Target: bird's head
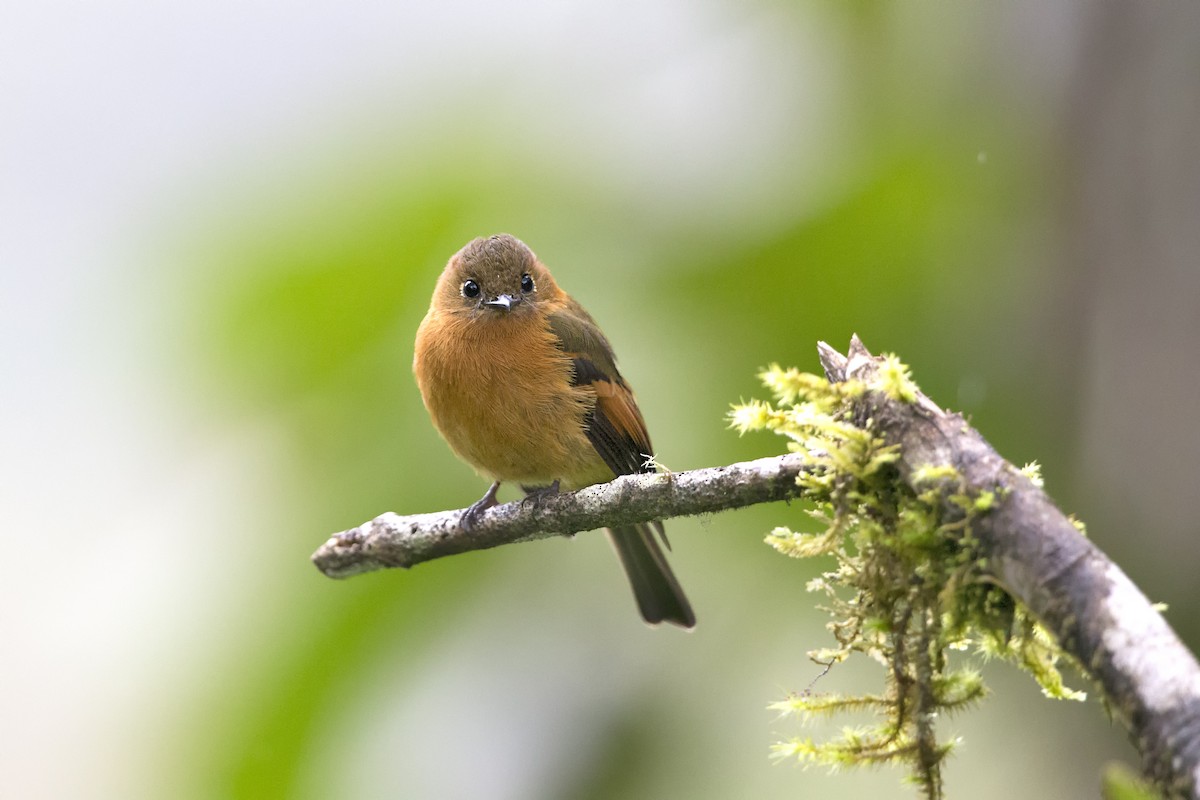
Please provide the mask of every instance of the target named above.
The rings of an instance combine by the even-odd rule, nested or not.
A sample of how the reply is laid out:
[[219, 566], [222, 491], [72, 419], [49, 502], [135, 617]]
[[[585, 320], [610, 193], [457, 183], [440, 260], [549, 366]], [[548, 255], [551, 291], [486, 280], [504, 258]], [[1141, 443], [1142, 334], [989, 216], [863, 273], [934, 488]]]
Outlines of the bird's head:
[[451, 257], [439, 280], [434, 297], [434, 304], [438, 311], [462, 316], [481, 321], [505, 319], [518, 319], [537, 313], [538, 304], [556, 296], [559, 290], [549, 272], [523, 242], [507, 233], [487, 237], [476, 238]]

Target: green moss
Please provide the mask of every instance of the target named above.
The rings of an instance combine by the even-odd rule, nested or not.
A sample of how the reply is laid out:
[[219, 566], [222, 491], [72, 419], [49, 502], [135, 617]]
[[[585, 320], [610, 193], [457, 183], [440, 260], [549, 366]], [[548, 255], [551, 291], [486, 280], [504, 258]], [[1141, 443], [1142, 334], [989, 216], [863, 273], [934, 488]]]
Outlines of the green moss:
[[[938, 738], [934, 720], [977, 703], [988, 693], [977, 671], [968, 664], [951, 663], [951, 651], [972, 651], [977, 658], [1002, 657], [1029, 671], [1049, 697], [1081, 699], [1082, 694], [1066, 688], [1057, 666], [1063, 654], [1049, 635], [988, 575], [971, 526], [1005, 500], [997, 488], [971, 487], [951, 465], [933, 464], [915, 470], [906, 484], [895, 464], [901, 453], [851, 416], [854, 400], [871, 391], [908, 404], [916, 401], [919, 393], [907, 367], [892, 355], [882, 361], [878, 380], [870, 386], [857, 382], [833, 384], [817, 376], [773, 365], [759, 374], [773, 401], [752, 400], [733, 407], [728, 418], [739, 433], [767, 430], [787, 438], [789, 450], [803, 455], [809, 466], [797, 480], [814, 506], [808, 512], [825, 527], [822, 533], [805, 533], [778, 526], [765, 538], [768, 544], [784, 555], [802, 558], [832, 556], [833, 567], [808, 583], [807, 590], [821, 594], [835, 645], [810, 652], [810, 658], [828, 669], [858, 653], [883, 666], [883, 691], [852, 696], [803, 692], [770, 706], [802, 721], [848, 712], [871, 714], [874, 724], [846, 729], [827, 742], [801, 736], [775, 745], [772, 756], [835, 768], [888, 763], [904, 765], [927, 798], [942, 797], [941, 764], [957, 742]], [[1032, 481], [1041, 481], [1035, 464], [1023, 470]]]
[[917, 394], [917, 388], [911, 377], [908, 367], [894, 354], [885, 354], [882, 358], [879, 368], [879, 384], [876, 388], [892, 399], [907, 403], [915, 402]]
[[1041, 465], [1036, 461], [1027, 463], [1020, 472], [1038, 488], [1043, 488], [1043, 478], [1041, 472]]

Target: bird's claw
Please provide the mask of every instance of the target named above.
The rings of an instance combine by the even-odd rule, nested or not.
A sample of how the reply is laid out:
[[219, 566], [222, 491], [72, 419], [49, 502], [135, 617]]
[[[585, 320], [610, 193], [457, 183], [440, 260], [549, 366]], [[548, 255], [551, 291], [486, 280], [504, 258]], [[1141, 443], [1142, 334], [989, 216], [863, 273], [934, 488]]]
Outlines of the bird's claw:
[[464, 510], [460, 518], [460, 526], [464, 531], [469, 532], [474, 528], [480, 515], [486, 510], [498, 504], [496, 493], [500, 484], [496, 481], [480, 499]]
[[560, 493], [560, 480], [556, 479], [553, 483], [547, 486], [535, 487], [522, 487], [526, 492], [526, 496], [522, 501], [523, 503], [530, 502], [536, 504], [540, 503], [543, 499], [556, 495]]

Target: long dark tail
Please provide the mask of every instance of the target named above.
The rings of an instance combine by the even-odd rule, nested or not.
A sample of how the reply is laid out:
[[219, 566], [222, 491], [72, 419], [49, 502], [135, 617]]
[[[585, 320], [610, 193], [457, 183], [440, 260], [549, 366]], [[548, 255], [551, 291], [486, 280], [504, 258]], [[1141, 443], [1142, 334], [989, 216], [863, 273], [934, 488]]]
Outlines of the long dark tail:
[[647, 623], [654, 624], [665, 621], [687, 628], [693, 628], [696, 622], [694, 613], [681, 587], [669, 566], [650, 524], [639, 525], [608, 529], [609, 537], [622, 563], [634, 592], [641, 614]]

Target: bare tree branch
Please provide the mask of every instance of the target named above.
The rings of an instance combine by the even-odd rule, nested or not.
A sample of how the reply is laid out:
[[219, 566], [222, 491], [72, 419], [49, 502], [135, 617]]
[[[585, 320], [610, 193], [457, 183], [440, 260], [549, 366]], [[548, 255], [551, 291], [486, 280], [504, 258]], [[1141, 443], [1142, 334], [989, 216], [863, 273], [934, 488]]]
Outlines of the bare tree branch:
[[[1099, 684], [1114, 711], [1126, 725], [1143, 761], [1143, 771], [1172, 797], [1195, 798], [1200, 790], [1200, 664], [1143, 594], [1117, 566], [1076, 528], [1045, 493], [1005, 460], [958, 414], [947, 413], [919, 392], [915, 403], [903, 403], [873, 391], [863, 396], [855, 417], [900, 450], [902, 478], [908, 480], [919, 467], [952, 465], [972, 490], [993, 490], [1000, 501], [971, 524], [992, 575], [1055, 635], [1060, 643]], [[878, 369], [878, 362], [855, 336], [846, 357], [820, 342], [820, 359], [831, 382], [853, 379], [871, 383]], [[962, 511], [947, 499], [944, 513], [952, 518]]]
[[787, 455], [678, 473], [628, 475], [574, 492], [503, 504], [484, 511], [468, 533], [459, 526], [462, 510], [403, 516], [388, 512], [359, 527], [333, 535], [311, 558], [328, 577], [343, 578], [387, 567], [407, 567], [445, 556], [519, 542], [601, 528], [718, 511], [799, 496], [796, 480], [804, 465], [798, 455]]

